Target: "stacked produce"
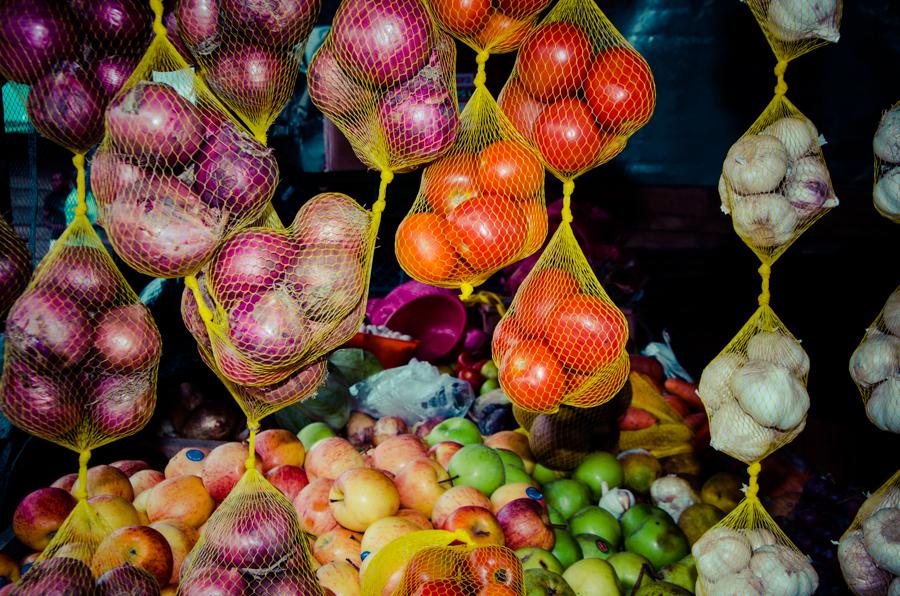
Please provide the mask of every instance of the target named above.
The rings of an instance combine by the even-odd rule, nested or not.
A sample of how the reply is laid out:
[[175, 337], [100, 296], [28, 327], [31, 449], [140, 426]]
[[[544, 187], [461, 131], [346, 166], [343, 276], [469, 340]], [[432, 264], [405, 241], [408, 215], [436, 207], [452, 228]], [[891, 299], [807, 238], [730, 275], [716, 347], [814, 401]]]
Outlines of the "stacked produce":
[[900, 102], [884, 113], [873, 139], [873, 148], [875, 156], [875, 183], [873, 195], [874, 204], [877, 210], [885, 217], [896, 223], [900, 221]]
[[865, 336], [850, 358], [850, 374], [862, 394], [868, 417], [879, 429], [900, 434], [900, 287], [890, 295], [878, 317], [868, 329]]
[[32, 272], [32, 260], [26, 245], [4, 218], [0, 216], [0, 319], [5, 320], [7, 313], [15, 300], [25, 290]]
[[435, 18], [441, 27], [451, 35], [465, 43], [479, 53], [479, 64], [483, 64], [491, 53], [503, 53], [517, 49], [531, 31], [540, 12], [550, 4], [550, 0], [505, 0], [495, 3], [482, 1], [472, 2], [456, 0], [430, 0], [430, 6]]

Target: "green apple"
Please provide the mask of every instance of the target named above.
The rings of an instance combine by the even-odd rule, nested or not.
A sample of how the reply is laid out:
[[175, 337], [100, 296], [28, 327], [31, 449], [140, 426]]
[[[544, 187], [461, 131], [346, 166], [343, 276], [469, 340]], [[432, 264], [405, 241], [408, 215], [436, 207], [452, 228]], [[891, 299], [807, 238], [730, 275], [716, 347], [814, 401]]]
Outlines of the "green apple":
[[649, 560], [654, 569], [658, 570], [683, 558], [690, 553], [690, 545], [685, 535], [678, 526], [666, 521], [654, 517], [650, 517], [625, 539], [626, 550], [642, 555]]
[[496, 363], [492, 360], [488, 360], [488, 361], [484, 363], [480, 370], [480, 374], [487, 379], [491, 379], [496, 380], [498, 377], [498, 368]]
[[694, 590], [698, 578], [698, 574], [693, 556], [689, 554], [681, 560], [666, 566], [660, 570], [660, 575], [662, 580], [689, 590]]
[[645, 575], [637, 589], [633, 593], [634, 596], [692, 596], [694, 592], [671, 583], [657, 580], [649, 576]]
[[585, 484], [573, 479], [560, 479], [543, 485], [543, 492], [547, 505], [555, 508], [567, 519], [572, 517], [575, 513], [590, 505], [591, 501], [590, 489]]
[[308, 452], [314, 444], [323, 439], [336, 436], [336, 434], [329, 426], [322, 422], [313, 422], [301, 428], [297, 435], [303, 445], [305, 451]]
[[742, 490], [743, 480], [736, 475], [724, 472], [715, 474], [708, 479], [702, 486], [700, 495], [702, 502], [715, 506], [726, 514], [733, 510], [744, 497]]
[[505, 475], [503, 462], [494, 450], [489, 447], [479, 444], [468, 444], [455, 453], [448, 464], [448, 472], [454, 480], [454, 486], [471, 486], [488, 496], [495, 490], [505, 483]]
[[579, 545], [582, 554], [582, 558], [594, 558], [607, 559], [617, 550], [610, 542], [600, 537], [590, 534], [579, 534], [574, 536]]
[[572, 478], [580, 481], [589, 487], [594, 501], [598, 501], [603, 495], [602, 485], [605, 481], [608, 488], [621, 487], [624, 481], [624, 474], [622, 466], [613, 454], [606, 452], [594, 452], [585, 457], [572, 473]]
[[460, 417], [453, 417], [445, 420], [434, 427], [425, 438], [427, 444], [430, 447], [440, 442], [447, 441], [453, 441], [463, 445], [478, 444], [482, 443], [482, 438], [479, 430], [476, 424], [468, 419]]
[[646, 558], [638, 554], [626, 551], [620, 551], [612, 554], [607, 560], [614, 568], [618, 577], [626, 591], [631, 590], [638, 579], [640, 575], [642, 566], [647, 565], [648, 567], [647, 572], [650, 573], [650, 563]]
[[556, 470], [547, 467], [540, 463], [536, 463], [532, 475], [535, 480], [542, 485], [546, 484], [555, 480], [567, 477], [568, 473], [564, 471]]
[[521, 483], [527, 483], [532, 485], [536, 485], [536, 482], [521, 468], [514, 466], [504, 464], [505, 481], [504, 484]]
[[499, 389], [500, 387], [498, 380], [493, 378], [489, 378], [484, 381], [479, 389], [479, 395], [484, 395], [492, 391]]
[[524, 571], [524, 587], [526, 596], [577, 596], [560, 574], [555, 573], [541, 569], [528, 569]]
[[594, 506], [590, 506], [582, 509], [569, 519], [569, 529], [573, 535], [584, 534], [591, 534], [605, 539], [617, 549], [621, 546], [623, 536], [622, 529], [614, 516], [602, 508]]
[[564, 529], [558, 528], [554, 528], [555, 542], [551, 552], [563, 566], [565, 569], [576, 561], [582, 558], [582, 555], [580, 546], [571, 533]]
[[510, 466], [517, 467], [523, 470], [525, 469], [524, 463], [520, 456], [511, 450], [505, 449], [494, 449], [500, 457], [504, 464], [504, 466]]
[[620, 455], [619, 461], [623, 468], [624, 482], [624, 486], [634, 492], [641, 494], [648, 494], [652, 484], [662, 473], [662, 467], [659, 461], [649, 453], [635, 452]]
[[672, 525], [676, 524], [669, 514], [660, 508], [646, 503], [642, 503], [634, 506], [625, 511], [619, 520], [624, 536], [626, 537], [633, 533], [649, 518], [655, 518], [666, 522]]
[[514, 552], [522, 564], [522, 569], [542, 569], [559, 574], [563, 573], [564, 567], [562, 564], [551, 552], [541, 548], [533, 547], [519, 548]]
[[563, 579], [569, 584], [576, 596], [607, 596], [621, 594], [621, 585], [613, 567], [605, 560], [595, 558], [579, 560], [563, 572]]

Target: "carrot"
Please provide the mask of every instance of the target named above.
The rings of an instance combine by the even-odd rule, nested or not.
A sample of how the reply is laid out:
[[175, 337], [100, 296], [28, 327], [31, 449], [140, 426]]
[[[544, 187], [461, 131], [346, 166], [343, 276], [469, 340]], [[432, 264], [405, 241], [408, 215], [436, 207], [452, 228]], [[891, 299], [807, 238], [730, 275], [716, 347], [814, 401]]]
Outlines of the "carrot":
[[619, 426], [620, 430], [630, 431], [641, 430], [654, 425], [658, 422], [654, 416], [645, 410], [636, 407], [630, 406], [624, 415], [619, 421]]
[[687, 417], [691, 412], [691, 408], [684, 400], [677, 396], [673, 395], [663, 395], [663, 398], [669, 406], [673, 408], [677, 413], [683, 417]]
[[650, 356], [638, 355], [629, 355], [631, 370], [642, 373], [651, 378], [655, 381], [660, 382], [664, 380], [664, 369], [658, 360]]
[[689, 383], [683, 380], [675, 378], [667, 378], [664, 383], [665, 389], [672, 394], [677, 396], [684, 400], [694, 409], [699, 408], [703, 408], [703, 404], [696, 392], [697, 388], [697, 384], [693, 383]]

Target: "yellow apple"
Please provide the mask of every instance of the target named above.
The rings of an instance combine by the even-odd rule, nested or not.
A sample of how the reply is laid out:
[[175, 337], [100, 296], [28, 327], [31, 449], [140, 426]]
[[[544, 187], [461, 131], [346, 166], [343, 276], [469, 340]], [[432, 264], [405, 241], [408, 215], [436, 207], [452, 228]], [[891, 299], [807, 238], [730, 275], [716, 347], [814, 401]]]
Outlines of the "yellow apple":
[[440, 528], [451, 513], [459, 507], [470, 505], [491, 509], [491, 501], [482, 493], [478, 489], [468, 486], [455, 486], [443, 493], [438, 499], [433, 509], [431, 518], [434, 527]]
[[361, 542], [361, 548], [363, 552], [369, 552], [368, 556], [372, 556], [387, 544], [399, 537], [413, 532], [421, 530], [415, 523], [407, 519], [397, 516], [390, 516], [376, 521], [369, 526], [363, 535]]
[[344, 527], [362, 533], [375, 521], [396, 514], [399, 508], [399, 494], [393, 482], [382, 471], [366, 468], [357, 468], [345, 471], [336, 479], [329, 492], [329, 502], [334, 519]]
[[127, 526], [140, 525], [140, 517], [136, 509], [131, 502], [127, 501], [121, 497], [103, 494], [89, 499], [88, 502], [109, 527], [111, 531]]
[[215, 503], [199, 477], [189, 475], [170, 478], [150, 489], [146, 506], [148, 519], [153, 522], [165, 519], [177, 519], [192, 527], [199, 527], [209, 518], [215, 507]]
[[452, 486], [447, 471], [435, 461], [427, 457], [420, 457], [405, 464], [393, 480], [399, 493], [401, 505], [406, 508], [412, 508], [429, 517], [438, 498], [448, 489]]

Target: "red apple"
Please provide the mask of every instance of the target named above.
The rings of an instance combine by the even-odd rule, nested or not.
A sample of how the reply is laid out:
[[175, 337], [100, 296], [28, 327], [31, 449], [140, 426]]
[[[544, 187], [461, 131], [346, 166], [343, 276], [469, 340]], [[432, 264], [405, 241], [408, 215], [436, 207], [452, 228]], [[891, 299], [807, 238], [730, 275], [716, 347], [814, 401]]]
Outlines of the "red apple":
[[119, 460], [109, 464], [109, 465], [118, 469], [130, 477], [138, 471], [149, 469], [150, 465], [146, 461], [140, 460]]
[[49, 543], [76, 505], [76, 500], [71, 494], [60, 488], [52, 487], [38, 489], [25, 497], [19, 504], [15, 510], [12, 523], [13, 532], [20, 542], [32, 549], [43, 550]]
[[496, 517], [502, 528], [507, 547], [514, 550], [527, 547], [536, 547], [551, 550], [555, 542], [555, 538], [546, 509], [539, 501], [529, 498], [513, 500], [505, 505], [497, 512]]
[[438, 528], [441, 527], [452, 512], [461, 507], [470, 505], [484, 508], [490, 510], [491, 504], [490, 499], [473, 487], [465, 486], [456, 486], [449, 489], [441, 495], [435, 503], [431, 517], [433, 525]]
[[[316, 594], [322, 590], [311, 576], [305, 573], [301, 574], [297, 573], [276, 573], [267, 575], [253, 582], [252, 589], [252, 593], [269, 596], [298, 596], [310, 594]], [[325, 591], [325, 596], [329, 593]]]
[[452, 458], [463, 446], [461, 443], [450, 441], [442, 441], [429, 448], [427, 454], [434, 459], [445, 469], [449, 468], [449, 463]]
[[169, 583], [178, 583], [184, 561], [196, 542], [199, 535], [197, 530], [178, 520], [165, 520], [152, 523], [150, 527], [161, 533], [169, 545], [173, 559], [172, 571]]
[[365, 463], [362, 456], [348, 440], [338, 437], [329, 437], [315, 443], [306, 456], [305, 469], [310, 479], [323, 478], [335, 479], [347, 470], [364, 467]]
[[393, 480], [400, 495], [400, 502], [402, 507], [415, 509], [426, 516], [430, 517], [436, 501], [445, 491], [452, 487], [447, 471], [433, 460], [426, 457], [420, 457], [405, 464]]
[[292, 502], [304, 487], [309, 484], [308, 476], [303, 468], [293, 465], [284, 464], [271, 469], [265, 474], [266, 479]]
[[183, 475], [190, 475], [201, 476], [205, 463], [206, 459], [211, 450], [204, 448], [183, 448], [170, 459], [164, 471], [166, 478], [170, 478]]
[[467, 532], [475, 544], [479, 546], [495, 545], [504, 546], [504, 533], [499, 523], [489, 509], [476, 506], [463, 506], [455, 510], [447, 517], [442, 525], [442, 529], [453, 532], [457, 530], [463, 530]]
[[418, 511], [414, 509], [400, 508], [395, 516], [407, 519], [416, 525], [419, 529], [426, 530], [433, 529], [433, 526], [429, 518]]
[[421, 439], [411, 434], [404, 434], [387, 438], [372, 451], [372, 463], [375, 468], [390, 472], [396, 476], [407, 463], [427, 455], [427, 447]]
[[162, 482], [166, 478], [164, 474], [156, 470], [148, 469], [142, 469], [129, 476], [129, 480], [132, 486], [133, 492], [136, 497], [146, 490], [151, 488]]
[[181, 596], [244, 596], [249, 590], [246, 582], [239, 571], [230, 568], [210, 567], [193, 569], [179, 587]]
[[374, 418], [360, 411], [353, 411], [350, 416], [346, 429], [347, 437], [352, 445], [357, 449], [367, 449], [373, 445], [374, 433], [374, 429], [376, 422]]
[[413, 592], [413, 596], [467, 596], [468, 592], [460, 583], [452, 579], [440, 579], [428, 581], [422, 584]]
[[431, 581], [458, 577], [468, 571], [461, 568], [460, 563], [457, 557], [447, 556], [438, 549], [425, 549], [416, 553], [409, 562], [406, 572], [406, 585], [412, 588]]
[[321, 586], [330, 590], [340, 596], [359, 596], [360, 592], [360, 583], [361, 571], [357, 571], [356, 567], [345, 561], [334, 561], [318, 568], [315, 573], [318, 581]]
[[307, 486], [302, 489], [293, 502], [294, 507], [299, 517], [301, 529], [315, 536], [319, 536], [329, 531], [338, 525], [332, 513], [328, 496], [334, 481], [326, 478], [320, 478], [311, 481]]
[[492, 493], [490, 498], [492, 505], [491, 511], [495, 514], [504, 506], [511, 501], [522, 498], [531, 498], [527, 492], [529, 488], [534, 489], [534, 485], [523, 482], [517, 482], [503, 485]]
[[387, 416], [376, 421], [374, 428], [373, 444], [377, 446], [390, 437], [408, 433], [407, 425], [402, 418], [395, 416]]
[[489, 586], [498, 585], [514, 589], [517, 594], [523, 591], [523, 572], [521, 563], [514, 552], [507, 548], [476, 548], [469, 552], [467, 559], [468, 567], [471, 573], [482, 586]]
[[424, 441], [433, 428], [438, 425], [446, 419], [445, 417], [433, 417], [417, 423], [413, 426], [413, 434], [414, 434]]
[[361, 566], [361, 546], [362, 534], [339, 527], [327, 532], [317, 538], [313, 546], [313, 555], [320, 564], [325, 564], [337, 561], [347, 561], [357, 567]]
[[304, 464], [305, 450], [301, 441], [294, 433], [281, 429], [270, 429], [259, 433], [255, 440], [255, 450], [262, 462], [262, 471], [266, 472], [280, 465], [291, 465], [300, 467]]
[[299, 530], [295, 513], [282, 507], [264, 507], [248, 508], [238, 516], [218, 515], [210, 517], [204, 537], [205, 544], [216, 552], [219, 560], [224, 561], [241, 570], [259, 570], [269, 568], [276, 562], [284, 559], [294, 548], [293, 542]]
[[149, 572], [160, 585], [166, 585], [171, 577], [173, 561], [172, 552], [164, 536], [158, 531], [150, 527], [135, 525], [121, 528], [112, 532], [97, 547], [92, 562], [92, 568], [95, 576], [99, 576], [116, 567], [128, 563]]
[[336, 479], [329, 492], [328, 498], [335, 520], [344, 527], [362, 533], [374, 522], [382, 518], [395, 515], [399, 508], [399, 494], [392, 480], [380, 471], [367, 468], [349, 469]]
[[[221, 445], [212, 450], [207, 457], [201, 475], [202, 481], [210, 496], [217, 502], [222, 502], [243, 475], [246, 470], [245, 464], [249, 454], [248, 445], [236, 442], [230, 442]], [[261, 462], [257, 456], [256, 463], [256, 469], [261, 469]]]
[[50, 485], [51, 487], [60, 488], [69, 492], [71, 492], [71, 490], [78, 478], [78, 473], [71, 473], [62, 476], [56, 480]]
[[[134, 500], [134, 491], [127, 475], [117, 468], [107, 465], [99, 465], [87, 469], [87, 494], [89, 498], [103, 494], [109, 494], [121, 497], [129, 501]], [[77, 479], [72, 488], [72, 493], [76, 495], [81, 484]]]
[[148, 494], [146, 504], [146, 513], [150, 522], [165, 520], [179, 520], [194, 528], [200, 527], [210, 516], [215, 508], [215, 503], [201, 479], [192, 475], [169, 478], [152, 488]]

